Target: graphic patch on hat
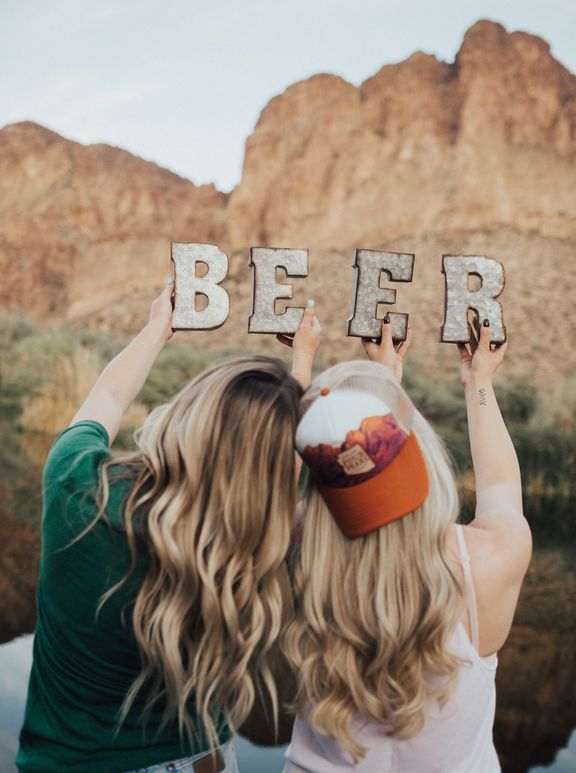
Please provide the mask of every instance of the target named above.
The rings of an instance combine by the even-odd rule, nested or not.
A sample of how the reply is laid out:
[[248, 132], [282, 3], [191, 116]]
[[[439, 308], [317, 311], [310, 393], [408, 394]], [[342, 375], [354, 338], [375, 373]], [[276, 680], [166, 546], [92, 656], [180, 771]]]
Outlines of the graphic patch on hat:
[[326, 485], [341, 488], [353, 486], [368, 480], [386, 468], [395, 458], [405, 445], [408, 436], [399, 426], [393, 414], [389, 413], [383, 416], [374, 416], [363, 419], [359, 428], [348, 432], [342, 445], [321, 444], [314, 447], [307, 445], [302, 452], [302, 457], [314, 476]]
[[348, 475], [357, 475], [363, 473], [369, 472], [375, 468], [375, 465], [366, 452], [358, 443], [350, 448], [342, 452], [338, 456], [338, 462]]

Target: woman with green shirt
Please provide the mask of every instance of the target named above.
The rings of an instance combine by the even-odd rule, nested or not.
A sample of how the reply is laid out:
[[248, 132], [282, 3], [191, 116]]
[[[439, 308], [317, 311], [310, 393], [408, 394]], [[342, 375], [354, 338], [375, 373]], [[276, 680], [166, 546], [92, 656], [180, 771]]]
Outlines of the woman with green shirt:
[[294, 339], [292, 375], [278, 358], [259, 356], [237, 358], [203, 372], [169, 402], [155, 409], [136, 434], [136, 450], [120, 454], [109, 451], [124, 414], [141, 389], [157, 355], [171, 336], [172, 280], [152, 305], [148, 324], [104, 370], [69, 427], [56, 439], [44, 468], [43, 486], [42, 550], [33, 664], [17, 762], [19, 771], [103, 773], [142, 770], [212, 773], [237, 770], [231, 738], [251, 710], [259, 683], [266, 686], [273, 708], [278, 704], [268, 656], [280, 632], [282, 607], [279, 574], [288, 548], [295, 507], [297, 468], [293, 446], [300, 395], [310, 380], [312, 363], [320, 342], [320, 328], [310, 302]]

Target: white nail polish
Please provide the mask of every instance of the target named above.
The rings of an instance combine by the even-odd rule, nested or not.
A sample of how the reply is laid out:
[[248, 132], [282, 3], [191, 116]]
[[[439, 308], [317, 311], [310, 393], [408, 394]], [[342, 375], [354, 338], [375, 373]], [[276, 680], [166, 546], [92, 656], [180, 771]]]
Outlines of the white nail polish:
[[313, 299], [309, 299], [306, 304], [306, 308], [311, 309], [313, 309], [315, 305], [315, 303]]

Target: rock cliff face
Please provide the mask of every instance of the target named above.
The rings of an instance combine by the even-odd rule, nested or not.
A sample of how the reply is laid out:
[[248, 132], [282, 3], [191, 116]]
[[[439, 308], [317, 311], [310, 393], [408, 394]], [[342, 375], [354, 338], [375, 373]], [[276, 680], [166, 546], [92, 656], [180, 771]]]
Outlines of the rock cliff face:
[[0, 269], [2, 273], [0, 305], [35, 316], [48, 317], [76, 316], [101, 307], [130, 287], [151, 287], [168, 272], [166, 264], [167, 244], [170, 240], [193, 240], [218, 241], [223, 237], [222, 217], [227, 197], [211, 186], [196, 187], [191, 182], [119, 149], [103, 145], [85, 146], [69, 141], [42, 127], [29, 122], [6, 127], [0, 131]]
[[[295, 283], [295, 303], [315, 296], [326, 333], [324, 361], [361, 354], [356, 340], [344, 338], [345, 320], [353, 286], [352, 247], [381, 248], [417, 253], [414, 283], [399, 288], [397, 310], [410, 313], [416, 335], [415, 356], [440, 372], [451, 347], [431, 347], [442, 320], [441, 252], [487, 254], [501, 259], [507, 268], [508, 282], [503, 298], [506, 323], [514, 345], [508, 359], [513, 369], [545, 380], [552, 367], [569, 372], [576, 362], [570, 329], [576, 325], [574, 256], [576, 245], [576, 78], [553, 58], [545, 41], [521, 32], [508, 33], [501, 25], [481, 20], [468, 31], [453, 64], [419, 52], [400, 64], [388, 65], [358, 87], [332, 75], [318, 75], [288, 88], [265, 107], [252, 135], [248, 138], [242, 180], [229, 197], [210, 186], [199, 186], [119, 149], [101, 145], [85, 147], [29, 122], [0, 129], [0, 307], [45, 319], [132, 330], [146, 317], [149, 296], [169, 271], [169, 241], [205, 241], [219, 244], [233, 255], [227, 286], [232, 298], [230, 321], [218, 331], [194, 335], [199, 345], [269, 347], [268, 337], [245, 334], [252, 298], [246, 248], [251, 245], [311, 247], [308, 281]], [[549, 328], [544, 309], [554, 309], [559, 324]], [[521, 334], [528, 319], [537, 336]]]
[[537, 37], [519, 32], [508, 34], [502, 26], [491, 22], [479, 22], [467, 32], [453, 65], [419, 52], [399, 64], [386, 66], [358, 88], [335, 76], [319, 75], [292, 86], [268, 104], [247, 144], [242, 181], [231, 197], [229, 209], [229, 238], [236, 245], [291, 242], [326, 247], [374, 244], [399, 237], [449, 229], [477, 230], [501, 225], [558, 237], [575, 233], [574, 194], [576, 183], [576, 78], [551, 57], [547, 43]]

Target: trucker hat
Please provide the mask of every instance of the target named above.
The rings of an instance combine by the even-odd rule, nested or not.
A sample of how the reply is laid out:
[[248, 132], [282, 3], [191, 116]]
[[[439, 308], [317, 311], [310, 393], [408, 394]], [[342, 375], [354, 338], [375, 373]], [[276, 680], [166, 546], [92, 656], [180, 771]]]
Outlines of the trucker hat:
[[349, 537], [361, 536], [412, 512], [424, 502], [428, 494], [429, 484], [426, 464], [413, 430], [414, 406], [389, 369], [381, 364], [365, 361], [352, 361], [334, 366], [323, 373], [315, 380], [303, 399], [303, 414], [296, 430], [296, 447], [313, 478], [332, 515], [345, 535]]

